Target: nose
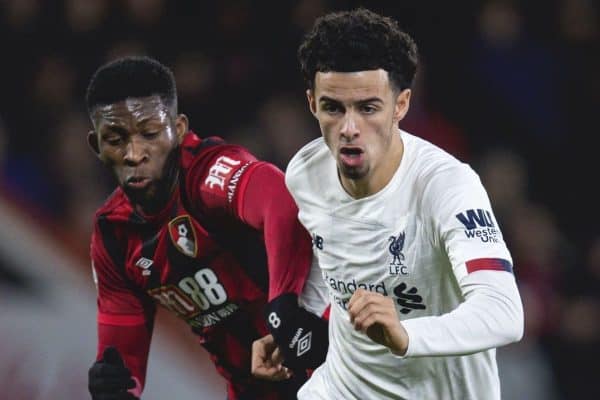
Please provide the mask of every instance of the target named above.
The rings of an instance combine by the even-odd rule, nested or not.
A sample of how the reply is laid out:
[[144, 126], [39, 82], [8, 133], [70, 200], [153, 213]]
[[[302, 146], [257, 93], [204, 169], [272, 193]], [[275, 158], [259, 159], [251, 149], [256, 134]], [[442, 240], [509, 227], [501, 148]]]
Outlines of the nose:
[[340, 131], [341, 136], [350, 142], [354, 138], [356, 138], [359, 134], [358, 123], [357, 125], [356, 117], [352, 111], [348, 111], [344, 118]]
[[147, 154], [145, 145], [138, 139], [134, 137], [132, 137], [127, 144], [126, 149], [124, 160], [127, 165], [133, 166], [138, 165], [147, 159]]

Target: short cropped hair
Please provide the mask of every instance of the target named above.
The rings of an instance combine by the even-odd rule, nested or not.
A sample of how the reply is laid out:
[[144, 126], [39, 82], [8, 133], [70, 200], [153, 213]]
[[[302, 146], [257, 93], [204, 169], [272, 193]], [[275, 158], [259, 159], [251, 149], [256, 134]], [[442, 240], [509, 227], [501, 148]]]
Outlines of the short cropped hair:
[[155, 59], [144, 56], [127, 56], [107, 63], [98, 68], [90, 80], [85, 96], [88, 112], [91, 116], [96, 106], [111, 104], [131, 98], [145, 97], [155, 95], [159, 96], [165, 105], [171, 109], [177, 110], [177, 98], [175, 78], [172, 71], [167, 67]]
[[418, 60], [417, 53], [417, 47], [413, 39], [399, 28], [397, 22], [389, 17], [385, 17], [363, 8], [359, 8], [351, 11], [333, 12], [318, 18], [311, 30], [306, 35], [298, 50], [298, 57], [305, 82], [310, 89], [314, 89], [314, 80], [317, 72], [352, 72], [382, 69], [387, 70], [392, 88], [402, 90], [411, 87], [416, 72]]

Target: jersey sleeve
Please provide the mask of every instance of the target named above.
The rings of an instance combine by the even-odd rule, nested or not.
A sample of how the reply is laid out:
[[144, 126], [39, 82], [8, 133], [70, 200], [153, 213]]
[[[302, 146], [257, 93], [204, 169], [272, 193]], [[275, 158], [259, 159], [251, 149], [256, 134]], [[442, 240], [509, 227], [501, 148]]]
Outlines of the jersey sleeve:
[[278, 296], [285, 293], [293, 293], [299, 295], [302, 291], [309, 275], [312, 259], [312, 243], [309, 235], [297, 218], [298, 210], [285, 185], [283, 173], [273, 165], [264, 163], [248, 178], [248, 184], [244, 197], [240, 198], [242, 217], [248, 224], [263, 231], [269, 266], [269, 301]]
[[239, 200], [244, 197], [248, 178], [261, 163], [254, 156], [242, 147], [231, 145], [219, 145], [201, 154], [196, 158], [187, 172], [186, 187], [186, 192], [191, 204], [198, 212], [213, 215], [227, 215], [241, 218], [241, 205], [244, 203]]
[[217, 215], [221, 214], [230, 216], [262, 233], [267, 254], [269, 275], [269, 301], [284, 293], [300, 294], [308, 277], [312, 258], [312, 246], [310, 237], [297, 218], [298, 210], [284, 183], [284, 174], [275, 166], [266, 162], [259, 161], [242, 147], [229, 145], [223, 146], [206, 160], [197, 162], [189, 172], [187, 192], [191, 202], [202, 212]]
[[149, 348], [152, 331], [155, 308], [153, 303], [136, 291], [124, 275], [123, 266], [116, 266], [117, 257], [116, 239], [109, 231], [108, 224], [98, 222], [92, 237], [91, 250], [91, 256], [94, 280], [97, 288], [97, 312], [98, 338], [97, 359], [101, 358], [105, 347], [114, 346], [119, 350], [137, 385], [133, 393], [139, 396], [144, 385]]
[[402, 322], [409, 336], [409, 344], [406, 356], [436, 356], [468, 354], [507, 344], [519, 340], [523, 333], [523, 314], [522, 305], [512, 269], [512, 260], [493, 212], [486, 192], [477, 175], [465, 165], [438, 174], [431, 179], [423, 200], [423, 218], [430, 220], [434, 245], [440, 246], [448, 256], [453, 273], [465, 300], [454, 310], [444, 315], [410, 319]]
[[477, 175], [469, 167], [464, 166], [442, 173], [434, 178], [427, 198], [431, 200], [429, 208], [425, 208], [426, 215], [430, 215], [435, 237], [446, 251], [451, 262], [454, 274], [459, 282], [469, 274], [479, 270], [490, 270], [505, 271], [512, 274], [512, 259], [494, 215], [488, 196]]

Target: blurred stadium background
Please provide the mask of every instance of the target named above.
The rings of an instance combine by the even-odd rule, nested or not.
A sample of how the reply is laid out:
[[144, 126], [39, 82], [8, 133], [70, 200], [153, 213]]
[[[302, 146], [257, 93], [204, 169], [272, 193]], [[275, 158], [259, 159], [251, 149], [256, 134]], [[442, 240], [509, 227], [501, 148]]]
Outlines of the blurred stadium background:
[[[201, 135], [222, 135], [284, 168], [292, 154], [320, 131], [305, 106], [303, 82], [294, 56], [303, 32], [324, 12], [362, 5], [398, 19], [420, 45], [421, 65], [409, 117], [400, 126], [437, 144], [470, 163], [479, 172], [489, 192], [501, 226], [513, 254], [526, 315], [526, 335], [522, 342], [498, 351], [504, 399], [599, 399], [597, 361], [600, 357], [600, 248], [597, 156], [598, 112], [600, 89], [599, 6], [593, 0], [471, 1], [373, 1], [369, 2], [316, 0], [257, 2], [246, 0], [206, 1], [126, 0], [0, 0], [1, 87], [0, 106], [0, 388], [0, 399], [80, 399], [87, 398], [87, 370], [95, 354], [95, 294], [87, 253], [93, 212], [112, 189], [112, 182], [86, 146], [85, 135], [90, 128], [83, 102], [85, 85], [97, 66], [122, 54], [148, 54], [173, 67], [178, 83], [181, 111], [189, 115], [192, 128]], [[146, 399], [225, 398], [224, 384], [182, 323], [161, 312], [152, 347]]]

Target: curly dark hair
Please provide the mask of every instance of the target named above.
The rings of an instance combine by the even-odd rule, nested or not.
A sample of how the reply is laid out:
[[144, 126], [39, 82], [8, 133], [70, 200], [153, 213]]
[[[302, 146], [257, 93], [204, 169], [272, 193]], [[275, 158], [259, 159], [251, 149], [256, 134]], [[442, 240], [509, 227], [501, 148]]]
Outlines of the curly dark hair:
[[396, 21], [388, 17], [382, 16], [364, 8], [359, 8], [351, 11], [333, 12], [318, 18], [310, 32], [308, 32], [297, 53], [304, 79], [309, 89], [314, 89], [314, 81], [316, 72], [350, 72], [383, 69], [388, 72], [390, 81], [394, 89], [401, 90], [411, 87], [417, 67], [417, 46], [411, 37], [400, 29]]
[[177, 107], [177, 99], [175, 79], [171, 70], [157, 60], [146, 56], [127, 56], [107, 63], [98, 68], [91, 78], [87, 89], [85, 98], [88, 111], [91, 114], [96, 106], [110, 104], [130, 98], [158, 95], [167, 107], [172, 108], [176, 113]]

